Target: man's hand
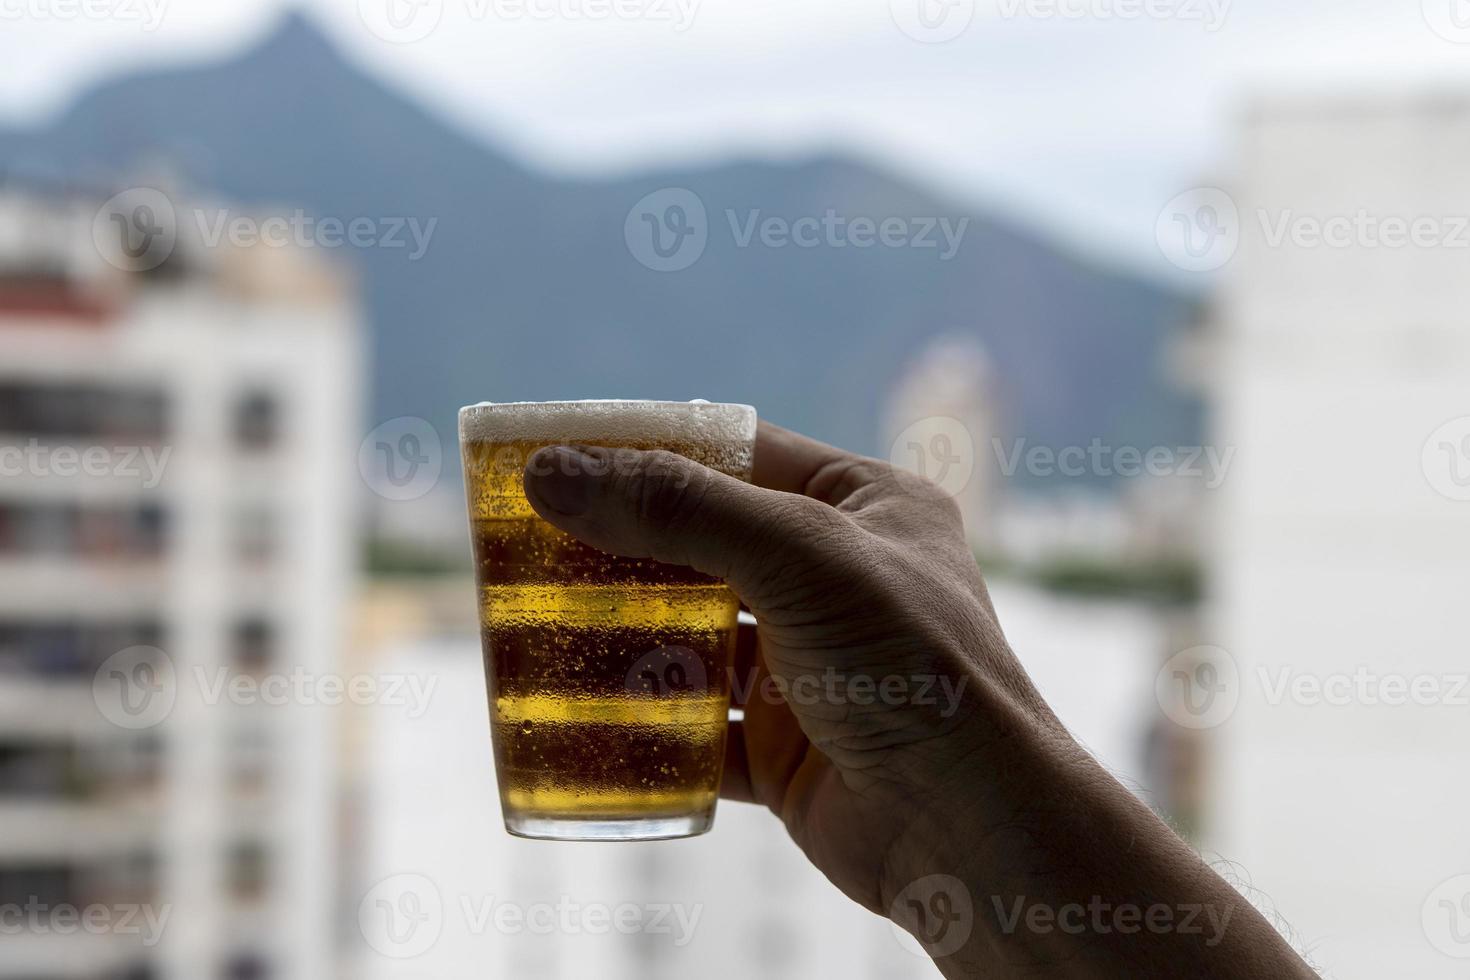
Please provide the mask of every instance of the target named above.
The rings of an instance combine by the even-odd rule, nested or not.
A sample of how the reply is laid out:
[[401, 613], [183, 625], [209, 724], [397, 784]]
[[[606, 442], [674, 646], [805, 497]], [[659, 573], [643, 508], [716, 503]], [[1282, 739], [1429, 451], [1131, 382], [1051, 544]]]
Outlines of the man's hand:
[[[814, 864], [851, 898], [915, 931], [949, 976], [1313, 976], [1269, 926], [1183, 843], [1076, 745], [1037, 693], [1005, 641], [953, 503], [939, 488], [881, 462], [852, 455], [762, 422], [752, 486], [669, 453], [618, 451], [618, 466], [558, 457], [585, 454], [605, 463], [614, 450], [591, 447], [549, 447], [532, 458], [525, 477], [526, 494], [539, 515], [601, 551], [692, 567], [726, 580], [759, 621], [758, 644], [742, 644], [734, 682], [746, 716], [732, 727], [723, 795], [769, 806]], [[1010, 913], [1040, 903], [1052, 909], [1088, 903], [1214, 905], [1224, 934], [1141, 931], [1036, 929]], [[974, 934], [938, 943], [922, 919], [932, 893], [909, 902], [913, 884], [948, 875], [972, 910]]]

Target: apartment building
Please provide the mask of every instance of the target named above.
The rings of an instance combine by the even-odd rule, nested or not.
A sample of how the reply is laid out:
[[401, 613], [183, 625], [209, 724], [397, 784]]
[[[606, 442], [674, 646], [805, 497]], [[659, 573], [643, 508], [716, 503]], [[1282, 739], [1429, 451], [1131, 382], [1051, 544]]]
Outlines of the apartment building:
[[206, 248], [177, 225], [159, 250], [128, 235], [162, 217], [132, 197], [0, 184], [0, 637], [0, 978], [320, 978], [332, 975], [336, 937], [334, 716], [305, 697], [262, 697], [266, 677], [330, 675], [342, 645], [355, 556], [351, 503], [357, 498], [359, 324], [346, 281], [297, 247]]
[[1238, 239], [1217, 242], [1228, 261], [1210, 338], [1213, 441], [1239, 449], [1230, 477], [1214, 496], [1208, 641], [1230, 657], [1211, 667], [1215, 700], [1210, 721], [1222, 751], [1210, 844], [1246, 874], [1257, 895], [1289, 925], [1320, 967], [1334, 977], [1460, 977], [1470, 950], [1470, 845], [1463, 832], [1470, 787], [1465, 778], [1470, 712], [1453, 691], [1465, 671], [1465, 556], [1470, 553], [1470, 395], [1470, 274], [1465, 185], [1470, 166], [1470, 101], [1461, 94], [1424, 94], [1272, 100], [1253, 106], [1240, 122], [1238, 174], [1227, 189], [1239, 221], [1215, 224]]

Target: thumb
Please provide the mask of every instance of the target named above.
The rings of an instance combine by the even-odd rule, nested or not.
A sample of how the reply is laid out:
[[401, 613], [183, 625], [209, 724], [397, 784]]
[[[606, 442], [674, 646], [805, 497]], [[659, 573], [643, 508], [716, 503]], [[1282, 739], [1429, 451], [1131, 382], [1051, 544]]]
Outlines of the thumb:
[[552, 446], [538, 451], [529, 460], [523, 477], [527, 499], [541, 517], [592, 547], [613, 554], [686, 566], [723, 579], [756, 611], [760, 596], [772, 588], [775, 577], [809, 565], [822, 547], [831, 547], [836, 530], [852, 531], [838, 511], [810, 498], [756, 487], [671, 452], [580, 446]]

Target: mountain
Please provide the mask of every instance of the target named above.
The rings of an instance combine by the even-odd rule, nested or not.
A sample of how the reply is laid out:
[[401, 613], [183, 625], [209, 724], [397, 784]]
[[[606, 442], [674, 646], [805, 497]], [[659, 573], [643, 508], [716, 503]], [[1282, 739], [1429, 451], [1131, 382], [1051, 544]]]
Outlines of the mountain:
[[[373, 422], [405, 414], [425, 416], [452, 440], [456, 406], [473, 401], [597, 397], [709, 398], [752, 402], [765, 416], [859, 450], [884, 452], [875, 436], [884, 393], [908, 361], [938, 334], [968, 334], [984, 341], [1000, 379], [1006, 435], [1056, 447], [1104, 441], [1142, 446], [1199, 442], [1199, 408], [1160, 377], [1161, 347], [1190, 312], [1191, 298], [1069, 254], [1039, 237], [969, 210], [859, 162], [831, 154], [794, 163], [745, 161], [610, 180], [565, 180], [528, 170], [385, 85], [344, 57], [313, 23], [293, 13], [257, 45], [224, 62], [118, 77], [91, 90], [40, 128], [0, 130], [0, 170], [65, 179], [113, 181], [167, 165], [185, 186], [260, 208], [298, 207], [315, 216], [438, 219], [426, 253], [414, 262], [406, 249], [342, 249], [359, 270], [371, 329]], [[842, 217], [971, 219], [956, 255], [944, 262], [936, 248], [768, 247], [739, 240], [756, 209], [758, 218]], [[709, 242], [700, 259], [681, 271], [657, 272], [640, 263], [625, 240], [625, 224], [636, 201], [661, 188], [688, 188], [706, 208]]]

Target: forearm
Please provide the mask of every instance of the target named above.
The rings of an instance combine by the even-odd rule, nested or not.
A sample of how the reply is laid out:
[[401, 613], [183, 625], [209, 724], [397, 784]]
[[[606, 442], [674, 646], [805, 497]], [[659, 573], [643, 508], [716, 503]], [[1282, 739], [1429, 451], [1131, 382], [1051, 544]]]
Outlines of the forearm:
[[895, 914], [912, 916], [945, 975], [952, 978], [994, 977], [1311, 977], [1316, 976], [1256, 910], [1135, 797], [1110, 776], [1048, 716], [1038, 717], [1008, 698], [995, 698], [973, 715], [970, 764], [956, 769], [975, 775], [953, 779], [930, 799], [887, 878], [887, 901], [903, 906]]

